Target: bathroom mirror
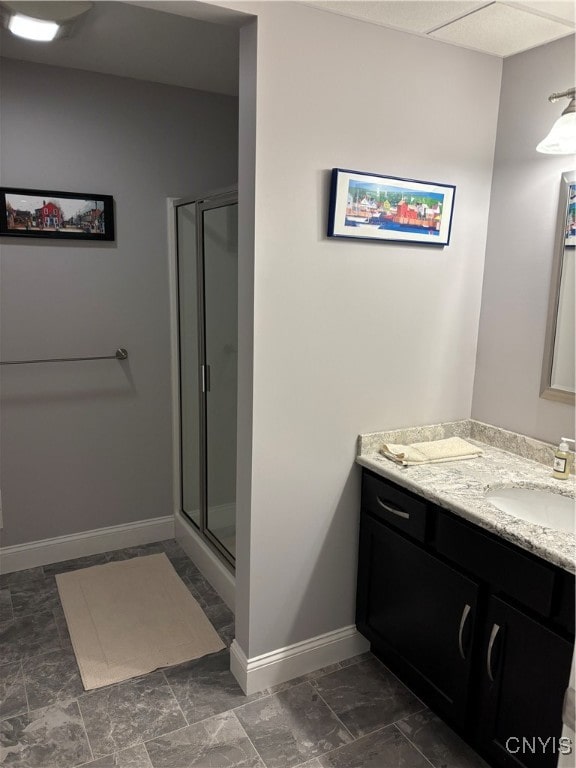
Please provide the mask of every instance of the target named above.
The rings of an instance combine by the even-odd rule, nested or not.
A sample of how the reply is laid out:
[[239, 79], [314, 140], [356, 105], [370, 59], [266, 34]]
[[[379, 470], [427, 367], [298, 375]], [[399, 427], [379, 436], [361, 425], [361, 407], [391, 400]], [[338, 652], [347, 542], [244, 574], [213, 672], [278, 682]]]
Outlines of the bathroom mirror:
[[541, 387], [541, 397], [567, 403], [575, 403], [575, 288], [576, 282], [575, 267], [576, 245], [576, 171], [564, 172], [561, 178], [559, 207], [553, 263]]

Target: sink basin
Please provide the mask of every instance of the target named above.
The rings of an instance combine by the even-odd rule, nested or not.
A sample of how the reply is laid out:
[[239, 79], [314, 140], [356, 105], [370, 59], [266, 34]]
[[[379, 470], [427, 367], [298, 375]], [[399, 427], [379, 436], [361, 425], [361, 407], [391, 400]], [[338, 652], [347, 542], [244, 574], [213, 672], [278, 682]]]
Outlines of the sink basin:
[[545, 490], [514, 487], [490, 490], [485, 495], [486, 500], [502, 511], [531, 523], [534, 523], [562, 531], [574, 533], [576, 527], [575, 523], [576, 505], [573, 498]]

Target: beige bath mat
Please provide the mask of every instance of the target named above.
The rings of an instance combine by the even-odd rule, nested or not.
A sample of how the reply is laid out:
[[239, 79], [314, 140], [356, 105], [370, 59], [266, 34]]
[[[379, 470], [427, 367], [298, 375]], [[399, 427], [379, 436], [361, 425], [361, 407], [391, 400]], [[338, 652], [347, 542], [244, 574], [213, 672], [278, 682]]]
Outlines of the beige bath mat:
[[199, 605], [177, 574], [165, 554], [155, 554], [59, 574], [56, 579], [73, 646], [85, 689], [89, 690], [136, 677], [162, 667], [176, 664], [222, 650], [225, 646]]

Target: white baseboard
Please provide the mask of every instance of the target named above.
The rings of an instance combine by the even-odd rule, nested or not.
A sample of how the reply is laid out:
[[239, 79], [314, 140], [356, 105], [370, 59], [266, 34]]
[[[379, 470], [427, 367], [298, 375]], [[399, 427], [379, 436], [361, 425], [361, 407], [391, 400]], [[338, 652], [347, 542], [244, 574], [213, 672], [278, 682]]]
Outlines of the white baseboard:
[[232, 672], [245, 694], [249, 695], [351, 657], [368, 651], [370, 646], [368, 640], [359, 633], [354, 624], [265, 654], [248, 659], [235, 639], [230, 650]]
[[222, 563], [218, 557], [195, 531], [192, 526], [180, 512], [175, 512], [175, 536], [178, 542], [201, 572], [219, 594], [230, 609], [234, 612], [235, 608], [235, 577], [227, 567]]
[[171, 515], [108, 527], [17, 545], [0, 548], [0, 573], [9, 573], [25, 569], [54, 563], [75, 558], [133, 546], [137, 546], [167, 539], [174, 538], [174, 517]]

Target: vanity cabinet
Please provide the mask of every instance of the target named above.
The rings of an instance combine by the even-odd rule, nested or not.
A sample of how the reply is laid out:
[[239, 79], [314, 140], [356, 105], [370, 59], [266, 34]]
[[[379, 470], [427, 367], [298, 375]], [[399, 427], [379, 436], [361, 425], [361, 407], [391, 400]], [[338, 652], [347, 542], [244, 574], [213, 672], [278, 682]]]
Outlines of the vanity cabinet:
[[[521, 765], [531, 768], [554, 768], [557, 763], [558, 753], [552, 738], [560, 736], [561, 727], [560, 720], [563, 697], [567, 684], [573, 648], [572, 643], [498, 598], [490, 597], [484, 631], [483, 656], [485, 667], [481, 676], [479, 738], [486, 755], [490, 755], [495, 765], [508, 765], [510, 750]], [[528, 736], [528, 742], [522, 742], [522, 736]], [[546, 750], [542, 746], [551, 737]], [[534, 736], [536, 741], [532, 750]]]
[[[568, 681], [574, 638], [573, 576], [365, 469], [363, 473], [356, 622], [359, 630], [370, 640], [372, 649], [388, 667], [484, 756], [495, 767], [553, 768], [557, 762], [563, 697]], [[550, 737], [546, 751], [541, 745]]]
[[407, 539], [372, 518], [367, 518], [363, 523], [360, 544], [361, 555], [357, 611], [357, 622], [360, 629], [381, 651], [385, 649], [388, 658], [394, 658], [394, 669], [410, 680], [416, 675], [426, 690], [428, 699], [439, 713], [463, 724], [467, 701], [470, 672], [471, 642], [478, 592], [478, 585]]

